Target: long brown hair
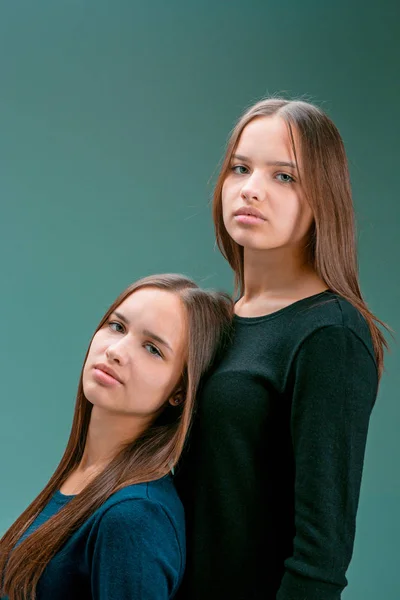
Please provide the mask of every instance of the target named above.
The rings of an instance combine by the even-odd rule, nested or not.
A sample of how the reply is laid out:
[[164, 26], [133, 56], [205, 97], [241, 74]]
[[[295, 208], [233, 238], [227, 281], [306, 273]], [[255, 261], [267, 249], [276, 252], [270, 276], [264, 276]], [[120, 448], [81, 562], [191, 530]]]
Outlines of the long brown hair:
[[78, 388], [75, 410], [69, 441], [60, 463], [45, 488], [3, 536], [0, 542], [0, 575], [2, 582], [0, 596], [8, 595], [9, 600], [35, 599], [37, 583], [47, 564], [69, 537], [111, 494], [128, 485], [155, 480], [165, 476], [178, 461], [191, 424], [196, 393], [201, 379], [211, 364], [218, 349], [229, 334], [234, 305], [227, 294], [202, 290], [191, 280], [181, 275], [165, 274], [144, 278], [129, 286], [115, 301], [105, 314], [96, 331], [102, 328], [116, 308], [132, 293], [143, 287], [155, 287], [178, 294], [186, 310], [188, 343], [187, 361], [179, 386], [183, 389], [184, 401], [180, 407], [168, 407], [156, 422], [138, 439], [124, 446], [121, 450], [103, 471], [54, 516], [15, 546], [31, 524], [74, 469], [79, 465], [85, 446], [92, 406], [84, 395], [81, 372]]
[[[214, 192], [213, 205], [213, 216], [218, 247], [235, 272], [235, 289], [241, 296], [244, 292], [243, 247], [239, 246], [229, 235], [223, 222], [222, 205], [222, 188], [242, 132], [248, 123], [259, 117], [278, 115], [284, 120], [287, 126], [297, 166], [297, 156], [301, 156], [303, 165], [301, 183], [314, 215], [314, 222], [308, 246], [310, 261], [319, 277], [323, 280], [329, 289], [345, 298], [359, 310], [369, 325], [375, 353], [379, 375], [382, 375], [384, 350], [388, 345], [378, 324], [388, 329], [368, 308], [362, 296], [359, 284], [353, 204], [347, 158], [339, 131], [331, 120], [321, 109], [308, 102], [273, 98], [260, 101], [246, 111], [238, 121], [231, 134]], [[299, 144], [297, 149], [294, 140], [294, 131], [298, 134]]]

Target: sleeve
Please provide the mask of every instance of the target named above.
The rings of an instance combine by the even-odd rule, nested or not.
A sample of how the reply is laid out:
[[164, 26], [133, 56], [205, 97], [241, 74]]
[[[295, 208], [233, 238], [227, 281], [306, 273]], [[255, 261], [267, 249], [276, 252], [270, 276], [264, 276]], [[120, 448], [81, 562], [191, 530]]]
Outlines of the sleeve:
[[167, 600], [173, 597], [180, 582], [183, 570], [183, 557], [175, 529], [163, 507], [157, 503], [143, 499], [130, 499], [111, 506], [101, 518], [93, 551], [91, 581], [93, 600]]
[[293, 364], [293, 397], [291, 415], [291, 430], [295, 467], [294, 501], [295, 505], [295, 533], [292, 555], [285, 561], [285, 572], [275, 600], [340, 600], [342, 591], [347, 584], [346, 573], [353, 551], [355, 527], [369, 419], [377, 395], [378, 377], [374, 359], [367, 347], [350, 329], [344, 326], [330, 326], [318, 330], [304, 341]]

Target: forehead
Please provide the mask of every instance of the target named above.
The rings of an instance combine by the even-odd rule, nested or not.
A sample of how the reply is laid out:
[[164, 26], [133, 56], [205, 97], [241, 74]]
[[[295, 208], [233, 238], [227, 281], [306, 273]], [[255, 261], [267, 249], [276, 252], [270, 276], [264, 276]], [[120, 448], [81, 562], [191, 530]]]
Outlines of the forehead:
[[167, 339], [170, 344], [179, 344], [186, 331], [186, 313], [185, 308], [179, 296], [172, 292], [151, 287], [145, 287], [134, 292], [119, 305], [116, 311], [122, 313], [124, 317], [128, 320], [131, 326], [138, 329], [147, 329]]
[[[282, 117], [276, 116], [257, 117], [245, 126], [240, 136], [236, 152], [247, 156], [258, 156], [263, 157], [267, 160], [272, 159], [294, 161], [294, 155], [287, 124]], [[296, 142], [296, 133], [293, 129], [293, 135]]]

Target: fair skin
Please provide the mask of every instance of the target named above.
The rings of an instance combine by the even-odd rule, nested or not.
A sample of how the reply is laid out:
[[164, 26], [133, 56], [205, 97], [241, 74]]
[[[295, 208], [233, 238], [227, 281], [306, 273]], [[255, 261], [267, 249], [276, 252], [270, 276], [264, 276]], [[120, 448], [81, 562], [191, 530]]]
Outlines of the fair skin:
[[[236, 303], [235, 312], [241, 316], [254, 317], [272, 313], [298, 300], [321, 292], [327, 288], [307, 260], [306, 247], [313, 222], [312, 210], [306, 201], [299, 182], [299, 176], [287, 126], [280, 116], [256, 117], [244, 128], [231, 161], [231, 169], [224, 182], [222, 194], [223, 219], [227, 231], [234, 241], [244, 248], [244, 296]], [[258, 215], [236, 214], [241, 208], [243, 213], [255, 211]], [[301, 171], [301, 157], [296, 153]], [[294, 131], [295, 144], [297, 135]]]
[[123, 301], [93, 338], [83, 372], [83, 386], [85, 397], [93, 405], [84, 453], [79, 467], [71, 474], [61, 487], [61, 492], [67, 495], [79, 493], [112, 459], [124, 443], [133, 441], [150, 426], [166, 407], [168, 403], [176, 407], [183, 399], [178, 387], [186, 358], [187, 328], [185, 308], [177, 294], [156, 288], [148, 287], [136, 291]]

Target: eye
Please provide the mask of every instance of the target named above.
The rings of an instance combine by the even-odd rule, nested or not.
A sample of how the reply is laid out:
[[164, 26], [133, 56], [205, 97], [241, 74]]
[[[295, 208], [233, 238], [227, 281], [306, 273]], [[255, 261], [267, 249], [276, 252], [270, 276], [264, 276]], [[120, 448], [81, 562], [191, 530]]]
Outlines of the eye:
[[116, 321], [110, 321], [108, 324], [109, 328], [113, 331], [120, 333], [124, 333], [125, 329], [123, 325], [120, 323]]
[[295, 182], [294, 178], [290, 175], [286, 173], [279, 173], [275, 176], [279, 179], [279, 181], [286, 184], [287, 183], [293, 183]]
[[235, 174], [243, 175], [248, 173], [249, 172], [248, 168], [243, 165], [234, 165], [236, 166], [232, 166], [231, 169]]
[[163, 357], [161, 353], [157, 347], [153, 344], [148, 342], [144, 344], [144, 347], [148, 353], [154, 356], [157, 356], [161, 358]]

